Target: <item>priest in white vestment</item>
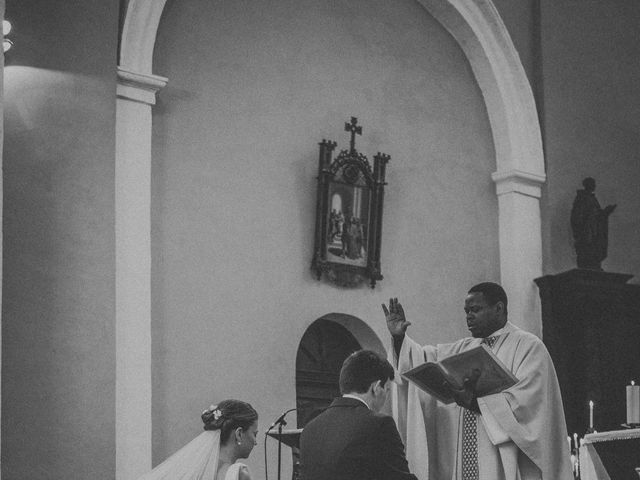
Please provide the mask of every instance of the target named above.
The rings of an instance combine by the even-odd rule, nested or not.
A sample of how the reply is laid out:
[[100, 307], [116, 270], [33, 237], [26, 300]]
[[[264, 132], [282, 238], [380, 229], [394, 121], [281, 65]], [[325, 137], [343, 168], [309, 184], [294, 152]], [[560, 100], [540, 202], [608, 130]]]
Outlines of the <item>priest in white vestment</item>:
[[[396, 298], [392, 299], [388, 308], [383, 306], [393, 344], [389, 353], [391, 362], [397, 370], [393, 395], [393, 413], [406, 449], [406, 455], [411, 471], [422, 480], [573, 480], [562, 401], [554, 366], [546, 348], [538, 337], [522, 330], [507, 321], [507, 297], [501, 286], [487, 281], [470, 289], [465, 304], [467, 326], [472, 336], [450, 344], [421, 346], [404, 333], [410, 324]], [[464, 389], [455, 392], [456, 403], [446, 405], [402, 378], [401, 374], [427, 361], [434, 362], [477, 346], [485, 343], [519, 380], [515, 385], [499, 393], [476, 398], [473, 392], [478, 372], [470, 372]]]

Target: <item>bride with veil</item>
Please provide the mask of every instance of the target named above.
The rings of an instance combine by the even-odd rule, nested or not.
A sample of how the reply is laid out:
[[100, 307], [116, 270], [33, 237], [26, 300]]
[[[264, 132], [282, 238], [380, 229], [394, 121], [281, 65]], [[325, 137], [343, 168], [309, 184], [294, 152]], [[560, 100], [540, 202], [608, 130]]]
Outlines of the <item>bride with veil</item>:
[[247, 465], [235, 462], [241, 458], [247, 458], [256, 444], [258, 414], [250, 404], [237, 400], [225, 400], [217, 405], [213, 405], [204, 411], [201, 416], [205, 431], [148, 473], [139, 478], [139, 480], [252, 480]]

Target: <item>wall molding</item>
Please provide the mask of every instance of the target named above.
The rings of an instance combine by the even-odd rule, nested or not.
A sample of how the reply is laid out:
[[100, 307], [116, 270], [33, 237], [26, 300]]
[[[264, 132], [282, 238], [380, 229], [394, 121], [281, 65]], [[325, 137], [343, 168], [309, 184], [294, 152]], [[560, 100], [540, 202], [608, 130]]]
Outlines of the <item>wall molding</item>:
[[123, 98], [151, 105], [155, 105], [157, 92], [166, 86], [168, 79], [160, 76], [134, 72], [118, 66], [117, 73], [118, 77], [117, 88], [117, 96]]

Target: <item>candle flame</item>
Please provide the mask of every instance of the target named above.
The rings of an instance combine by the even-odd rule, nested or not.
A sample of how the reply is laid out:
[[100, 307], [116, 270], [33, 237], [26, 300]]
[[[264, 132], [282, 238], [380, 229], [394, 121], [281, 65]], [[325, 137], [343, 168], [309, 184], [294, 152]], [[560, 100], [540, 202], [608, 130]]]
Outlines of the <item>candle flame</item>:
[[632, 379], [631, 384], [633, 387], [635, 384], [635, 383]]
[[594, 403], [594, 402], [590, 400], [589, 402], [589, 406], [592, 407], [593, 407]]

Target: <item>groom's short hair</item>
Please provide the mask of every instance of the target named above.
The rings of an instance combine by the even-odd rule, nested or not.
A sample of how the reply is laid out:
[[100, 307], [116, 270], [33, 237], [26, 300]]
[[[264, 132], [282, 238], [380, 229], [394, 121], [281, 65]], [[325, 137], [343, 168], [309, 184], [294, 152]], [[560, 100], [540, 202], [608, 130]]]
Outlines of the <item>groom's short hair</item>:
[[375, 352], [370, 350], [360, 350], [351, 354], [344, 362], [341, 369], [339, 379], [339, 383], [341, 394], [354, 393], [365, 393], [373, 382], [380, 380], [381, 385], [394, 378], [394, 372], [393, 368], [389, 362]]

